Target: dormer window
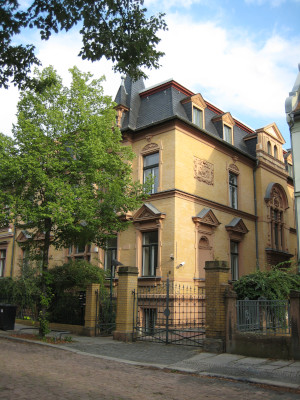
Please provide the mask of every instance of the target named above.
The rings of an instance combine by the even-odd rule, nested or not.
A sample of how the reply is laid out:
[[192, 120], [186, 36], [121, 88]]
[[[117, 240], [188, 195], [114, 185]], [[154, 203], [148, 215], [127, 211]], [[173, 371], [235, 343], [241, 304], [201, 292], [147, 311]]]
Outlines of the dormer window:
[[223, 140], [232, 145], [234, 144], [233, 135], [233, 130], [235, 123], [234, 119], [233, 118], [229, 112], [226, 113], [218, 115], [211, 120], [214, 124], [218, 133]]
[[198, 108], [194, 106], [193, 107], [193, 123], [201, 128], [203, 128], [203, 111]]
[[223, 139], [227, 142], [231, 144], [233, 143], [232, 136], [232, 128], [224, 124], [223, 129]]
[[205, 120], [204, 116], [205, 110], [207, 106], [206, 103], [201, 95], [202, 94], [196, 94], [191, 96], [184, 98], [186, 99], [181, 100], [181, 104], [182, 104], [185, 110], [188, 120], [190, 121], [197, 126], [202, 129], [205, 129]]

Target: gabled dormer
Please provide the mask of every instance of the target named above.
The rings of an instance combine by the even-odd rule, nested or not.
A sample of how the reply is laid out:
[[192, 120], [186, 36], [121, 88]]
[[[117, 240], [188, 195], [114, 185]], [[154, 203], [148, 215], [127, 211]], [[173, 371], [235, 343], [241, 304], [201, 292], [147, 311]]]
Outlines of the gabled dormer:
[[262, 151], [266, 153], [270, 156], [282, 162], [283, 162], [283, 151], [282, 146], [285, 142], [285, 141], [278, 128], [276, 124], [274, 123], [267, 126], [256, 130], [258, 140], [256, 148], [257, 152]]
[[233, 118], [229, 112], [215, 116], [212, 120], [218, 132], [220, 137], [225, 141], [233, 145], [234, 145], [234, 138], [233, 131], [235, 123], [234, 119]]
[[207, 106], [202, 96], [198, 92], [198, 94], [193, 95], [181, 100], [181, 104], [182, 104], [189, 120], [202, 129], [205, 129], [205, 109]]

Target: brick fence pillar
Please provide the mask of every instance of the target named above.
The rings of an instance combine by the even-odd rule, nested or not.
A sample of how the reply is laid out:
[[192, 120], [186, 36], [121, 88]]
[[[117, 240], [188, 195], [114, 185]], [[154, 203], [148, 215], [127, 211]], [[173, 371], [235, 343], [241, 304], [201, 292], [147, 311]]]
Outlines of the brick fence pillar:
[[205, 261], [205, 284], [206, 306], [206, 338], [204, 344], [204, 348], [206, 351], [218, 353], [224, 352], [225, 348], [226, 330], [225, 301], [225, 292], [228, 287], [229, 271], [228, 263], [225, 261]]
[[118, 283], [117, 308], [116, 321], [116, 329], [113, 333], [113, 337], [115, 340], [126, 341], [132, 341], [134, 338], [134, 327], [133, 329], [135, 315], [134, 290], [136, 294], [137, 290], [138, 271], [137, 267], [123, 266], [119, 267], [118, 274], [119, 278]]
[[290, 296], [290, 306], [291, 328], [291, 342], [292, 346], [291, 350], [292, 354], [292, 357], [297, 360], [300, 360], [300, 292], [298, 291], [291, 291]]
[[83, 332], [87, 336], [95, 336], [95, 329], [97, 317], [97, 307], [98, 295], [100, 287], [100, 284], [92, 283], [87, 286], [86, 293], [85, 319], [85, 323]]

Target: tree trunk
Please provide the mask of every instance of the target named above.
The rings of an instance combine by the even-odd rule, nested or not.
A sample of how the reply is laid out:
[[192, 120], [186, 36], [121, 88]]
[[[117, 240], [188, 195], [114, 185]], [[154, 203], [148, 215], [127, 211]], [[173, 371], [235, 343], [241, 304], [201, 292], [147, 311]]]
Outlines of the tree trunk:
[[51, 296], [48, 279], [47, 272], [48, 272], [49, 254], [51, 235], [52, 222], [50, 218], [46, 218], [45, 221], [45, 231], [42, 249], [43, 250], [42, 259], [41, 287], [40, 305], [39, 320], [40, 324], [39, 331], [39, 336], [44, 337], [49, 331], [49, 323], [47, 313], [49, 307], [51, 302]]

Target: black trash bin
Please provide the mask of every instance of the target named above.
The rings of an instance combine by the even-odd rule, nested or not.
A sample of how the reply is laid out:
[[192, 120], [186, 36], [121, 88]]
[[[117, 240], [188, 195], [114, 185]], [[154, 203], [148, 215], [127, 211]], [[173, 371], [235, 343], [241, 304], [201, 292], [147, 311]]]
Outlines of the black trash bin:
[[7, 304], [0, 304], [0, 329], [3, 330], [14, 330], [15, 320], [17, 307], [15, 305]]

